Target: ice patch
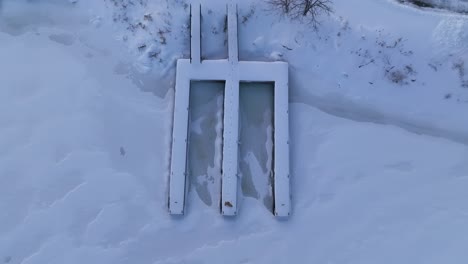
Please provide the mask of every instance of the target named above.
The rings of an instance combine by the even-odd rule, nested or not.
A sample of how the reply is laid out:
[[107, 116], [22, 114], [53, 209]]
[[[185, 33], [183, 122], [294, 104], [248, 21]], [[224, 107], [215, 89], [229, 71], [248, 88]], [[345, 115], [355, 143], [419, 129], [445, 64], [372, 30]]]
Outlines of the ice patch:
[[189, 146], [189, 157], [188, 164], [190, 190], [195, 191], [198, 197], [205, 205], [215, 207], [218, 211], [218, 203], [215, 202], [220, 200], [221, 172], [222, 130], [222, 119], [223, 91], [224, 87], [223, 83], [205, 82], [193, 82], [190, 94], [190, 104], [191, 114], [190, 119]]

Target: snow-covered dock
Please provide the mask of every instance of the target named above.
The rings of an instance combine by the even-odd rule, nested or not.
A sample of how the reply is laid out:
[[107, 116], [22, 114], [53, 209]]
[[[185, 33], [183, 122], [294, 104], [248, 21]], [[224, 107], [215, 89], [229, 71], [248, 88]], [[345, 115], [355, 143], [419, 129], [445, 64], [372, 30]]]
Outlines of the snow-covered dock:
[[221, 206], [221, 214], [231, 216], [237, 214], [238, 170], [239, 116], [239, 82], [274, 82], [274, 161], [273, 166], [274, 176], [273, 190], [274, 198], [274, 213], [278, 216], [289, 216], [291, 209], [290, 203], [289, 142], [288, 88], [288, 64], [284, 62], [266, 62], [238, 61], [238, 22], [237, 7], [231, 3], [228, 7], [228, 46], [229, 56], [227, 60], [201, 60], [201, 33], [200, 5], [193, 6], [191, 10], [191, 52], [190, 59], [180, 59], [177, 63], [177, 71], [175, 95], [174, 117], [169, 190], [169, 213], [174, 214], [184, 214], [187, 172], [187, 160], [190, 86], [191, 81], [216, 81], [225, 80], [223, 133]]

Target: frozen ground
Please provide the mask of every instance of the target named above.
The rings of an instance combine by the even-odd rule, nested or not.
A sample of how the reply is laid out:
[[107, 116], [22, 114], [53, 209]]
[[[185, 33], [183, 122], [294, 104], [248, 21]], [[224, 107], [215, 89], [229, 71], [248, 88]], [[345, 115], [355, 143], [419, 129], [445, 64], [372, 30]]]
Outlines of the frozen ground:
[[[0, 7], [0, 263], [321, 263], [326, 264], [465, 263], [467, 258], [468, 179], [468, 21], [466, 16], [416, 9], [388, 0], [335, 0], [335, 15], [325, 19], [319, 32], [275, 18], [261, 3], [248, 0], [239, 1], [241, 55], [245, 59], [288, 60], [291, 67], [291, 149], [293, 216], [287, 221], [276, 220], [268, 209], [266, 180], [257, 178], [241, 187], [240, 213], [236, 218], [222, 218], [216, 208], [216, 179], [207, 182], [205, 191], [191, 190], [187, 216], [172, 219], [166, 212], [166, 195], [172, 113], [174, 61], [187, 53], [187, 10], [181, 1], [68, 1], [28, 1], [2, 0]], [[205, 0], [205, 37], [213, 47], [204, 45], [207, 57], [224, 57], [223, 4], [213, 0]], [[198, 118], [206, 112], [212, 123], [218, 123], [218, 94], [214, 93], [199, 109]], [[259, 149], [243, 166], [263, 175], [262, 164], [268, 164]], [[210, 125], [195, 121], [191, 131], [196, 134]], [[263, 117], [268, 120], [267, 105]], [[216, 139], [216, 130], [208, 135]], [[253, 134], [254, 126], [245, 128]]]

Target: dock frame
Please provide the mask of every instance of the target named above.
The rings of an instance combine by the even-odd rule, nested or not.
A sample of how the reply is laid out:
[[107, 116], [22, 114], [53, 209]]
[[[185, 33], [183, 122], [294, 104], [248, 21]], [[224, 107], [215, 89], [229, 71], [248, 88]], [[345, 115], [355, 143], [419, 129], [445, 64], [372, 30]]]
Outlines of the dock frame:
[[188, 145], [189, 102], [191, 81], [225, 81], [222, 164], [221, 197], [221, 214], [227, 216], [233, 216], [237, 214], [238, 204], [238, 170], [239, 120], [239, 82], [274, 82], [274, 141], [273, 184], [274, 206], [273, 211], [276, 216], [282, 217], [289, 216], [291, 211], [290, 181], [288, 87], [288, 62], [273, 62], [239, 61], [238, 56], [238, 13], [236, 4], [229, 4], [227, 8], [228, 38], [228, 59], [220, 60], [201, 60], [201, 5], [195, 5], [190, 7], [191, 25], [191, 52], [190, 59], [178, 59], [177, 66], [172, 143], [169, 183], [169, 196], [168, 205], [170, 214], [179, 215], [184, 213], [186, 192]]

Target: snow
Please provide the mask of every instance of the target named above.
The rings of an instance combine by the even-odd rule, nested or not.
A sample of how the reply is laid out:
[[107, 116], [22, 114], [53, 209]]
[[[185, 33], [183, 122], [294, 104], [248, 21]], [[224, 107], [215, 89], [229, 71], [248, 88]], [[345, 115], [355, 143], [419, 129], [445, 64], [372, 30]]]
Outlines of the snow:
[[[265, 205], [261, 194], [258, 198], [242, 194], [238, 201], [239, 214], [233, 219], [219, 216], [215, 200], [210, 207], [192, 190], [188, 193], [189, 213], [182, 217], [170, 217], [167, 211], [168, 177], [173, 108], [175, 60], [189, 55], [187, 17], [189, 12], [180, 1], [136, 1], [124, 9], [121, 4], [129, 1], [31, 1], [5, 0], [0, 5], [0, 258], [5, 263], [189, 263], [463, 263], [468, 257], [466, 249], [468, 211], [466, 190], [468, 186], [468, 90], [463, 85], [467, 80], [466, 16], [418, 9], [388, 0], [334, 0], [335, 13], [329, 18], [323, 17], [321, 30], [315, 33], [304, 25], [279, 19], [260, 3], [249, 0], [238, 1], [240, 16], [245, 16], [239, 26], [239, 55], [241, 60], [286, 60], [290, 65], [290, 123], [292, 215], [287, 221], [276, 219]], [[204, 21], [212, 29], [205, 32], [216, 44], [224, 42], [222, 29], [225, 6], [221, 1], [204, 0], [202, 4], [213, 11], [206, 10]], [[245, 157], [254, 172], [260, 159]], [[206, 109], [216, 104], [218, 100], [209, 100]], [[207, 190], [216, 190], [216, 180]], [[402, 72], [402, 80], [391, 79]]]

